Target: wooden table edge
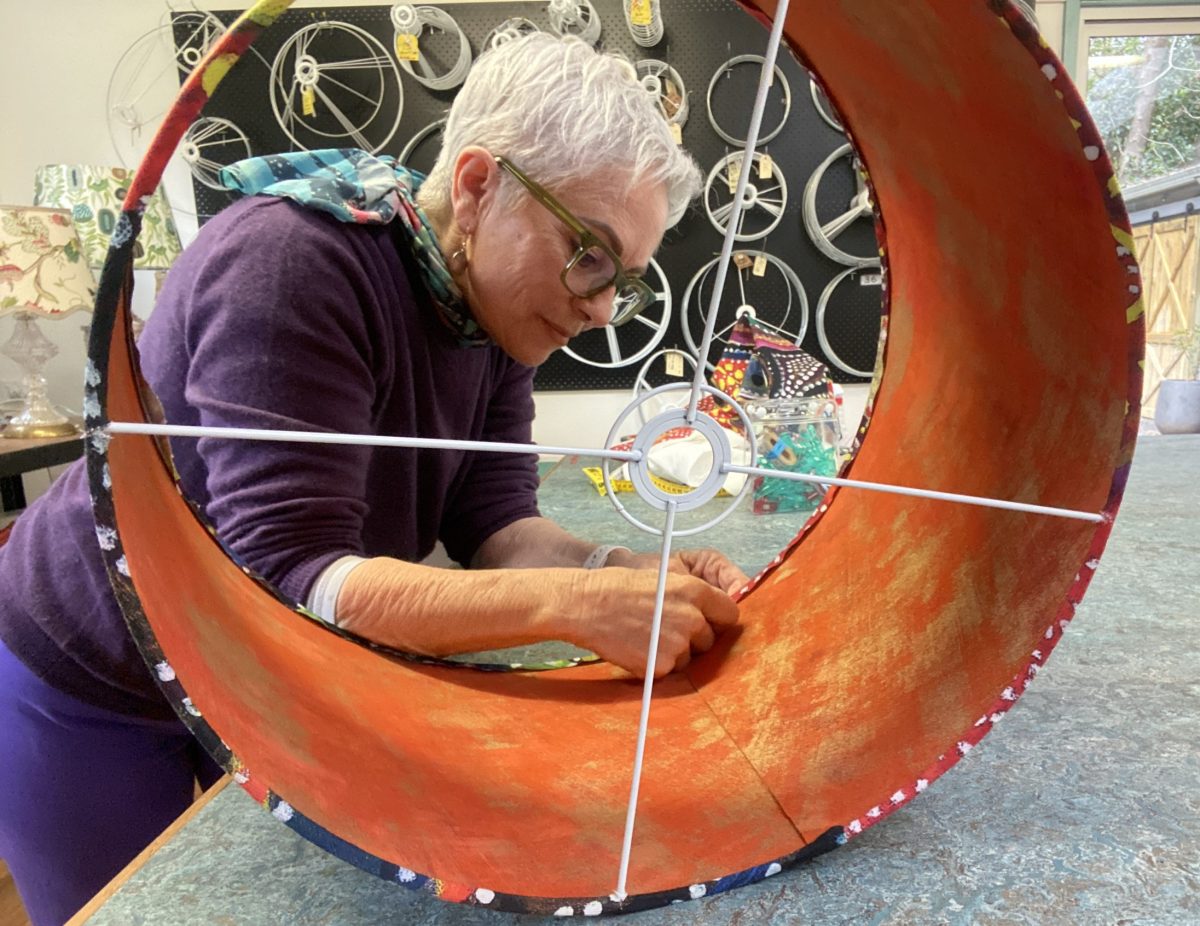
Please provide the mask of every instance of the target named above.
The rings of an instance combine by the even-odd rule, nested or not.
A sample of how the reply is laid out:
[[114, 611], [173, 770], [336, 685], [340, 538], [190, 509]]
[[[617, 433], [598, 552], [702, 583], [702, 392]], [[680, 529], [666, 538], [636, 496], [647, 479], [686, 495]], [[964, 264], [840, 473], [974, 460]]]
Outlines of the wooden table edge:
[[225, 775], [215, 783], [196, 800], [151, 843], [131, 861], [103, 888], [64, 925], [67, 926], [82, 926], [89, 919], [165, 844], [171, 839], [214, 798], [231, 782], [230, 775]]

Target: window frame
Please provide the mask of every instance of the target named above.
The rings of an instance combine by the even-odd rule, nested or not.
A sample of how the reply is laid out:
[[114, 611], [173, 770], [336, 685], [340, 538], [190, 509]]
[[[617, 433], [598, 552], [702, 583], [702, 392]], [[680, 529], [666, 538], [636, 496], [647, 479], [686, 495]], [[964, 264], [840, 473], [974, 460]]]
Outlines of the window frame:
[[1067, 0], [1064, 15], [1064, 32], [1061, 58], [1081, 92], [1085, 91], [1089, 42], [1090, 38], [1133, 34], [1146, 35], [1200, 34], [1200, 3], [1195, 0], [1074, 0]]

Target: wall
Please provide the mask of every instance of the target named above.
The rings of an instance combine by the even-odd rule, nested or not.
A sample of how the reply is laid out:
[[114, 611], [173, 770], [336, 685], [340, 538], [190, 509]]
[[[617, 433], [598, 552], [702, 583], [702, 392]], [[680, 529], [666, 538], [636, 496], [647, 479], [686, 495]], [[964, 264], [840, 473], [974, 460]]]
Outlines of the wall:
[[1036, 11], [1041, 33], [1053, 51], [1061, 56], [1065, 23], [1066, 0], [1037, 0]]

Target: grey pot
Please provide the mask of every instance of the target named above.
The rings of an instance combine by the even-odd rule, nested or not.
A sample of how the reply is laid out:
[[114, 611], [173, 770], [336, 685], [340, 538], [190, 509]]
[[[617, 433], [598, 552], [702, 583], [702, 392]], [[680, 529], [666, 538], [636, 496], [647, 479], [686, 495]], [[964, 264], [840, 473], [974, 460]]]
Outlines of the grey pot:
[[1176, 380], [1168, 379], [1162, 381], [1155, 411], [1155, 423], [1161, 434], [1200, 433], [1200, 379], [1190, 380]]

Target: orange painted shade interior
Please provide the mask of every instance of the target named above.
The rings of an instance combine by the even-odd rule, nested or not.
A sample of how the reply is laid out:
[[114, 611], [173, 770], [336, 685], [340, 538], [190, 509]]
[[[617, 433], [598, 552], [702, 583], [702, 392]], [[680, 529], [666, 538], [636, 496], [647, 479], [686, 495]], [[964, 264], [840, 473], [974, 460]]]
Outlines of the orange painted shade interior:
[[[828, 85], [866, 162], [885, 224], [891, 298], [886, 367], [853, 477], [1095, 511], [1103, 509], [1129, 442], [1122, 439], [1138, 336], [1126, 320], [1129, 275], [1118, 262], [1101, 184], [1049, 79], [986, 2], [897, 3], [893, 0], [824, 0], [793, 5], [785, 31]], [[629, 883], [630, 893], [652, 892], [715, 878], [786, 854], [909, 786], [983, 714], [1023, 667], [1060, 609], [1097, 531], [1093, 524], [843, 490], [786, 561], [742, 602], [743, 632], [656, 688]], [[149, 438], [115, 437], [108, 452], [119, 530], [133, 580], [158, 640], [196, 707], [255, 776], [310, 819], [369, 853], [448, 881], [529, 896], [604, 896], [615, 884], [641, 687], [605, 665], [556, 672], [497, 674], [396, 663], [303, 619], [246, 578], [195, 520]], [[111, 420], [143, 419], [135, 369], [118, 324], [110, 355], [108, 409]]]

